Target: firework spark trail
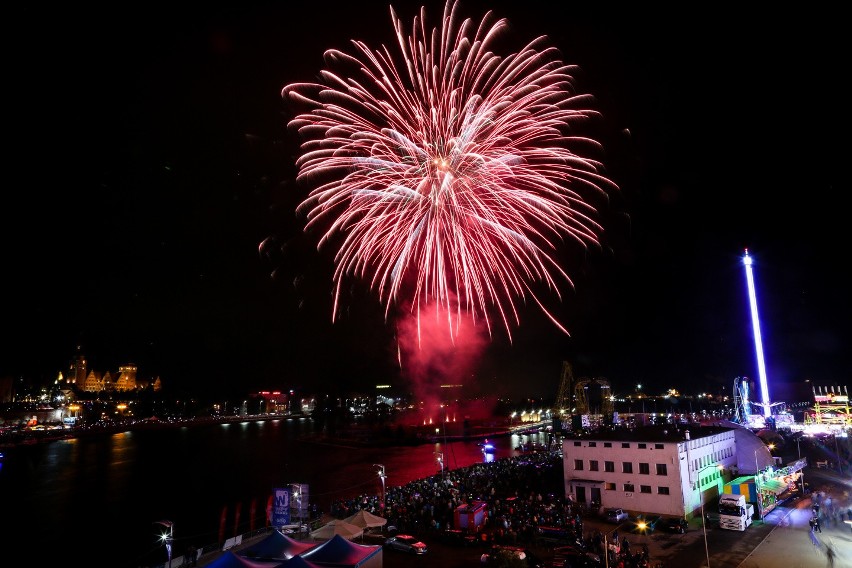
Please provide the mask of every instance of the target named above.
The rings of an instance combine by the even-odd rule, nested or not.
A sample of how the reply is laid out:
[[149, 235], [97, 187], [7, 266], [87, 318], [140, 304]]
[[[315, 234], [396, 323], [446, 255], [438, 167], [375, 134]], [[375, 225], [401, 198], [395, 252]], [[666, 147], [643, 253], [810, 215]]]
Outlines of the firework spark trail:
[[427, 30], [424, 8], [414, 20], [411, 35], [406, 35], [401, 20], [390, 10], [399, 50], [396, 58], [385, 45], [374, 51], [361, 41], [352, 41], [357, 56], [330, 49], [325, 55], [327, 69], [321, 71], [322, 83], [298, 83], [285, 86], [281, 96], [310, 109], [289, 122], [303, 139], [297, 179], [315, 186], [296, 212], [308, 215], [305, 230], [320, 228], [319, 248], [336, 241], [334, 319], [343, 283], [347, 278], [365, 279], [378, 294], [387, 318], [392, 305], [406, 305], [414, 312], [432, 304], [446, 311], [450, 322], [460, 317], [483, 318], [491, 334], [494, 310], [510, 338], [512, 327], [520, 324], [517, 305], [531, 298], [559, 328], [568, 334], [532, 289], [541, 282], [561, 299], [558, 282], [574, 285], [557, 260], [558, 249], [567, 238], [585, 247], [598, 244], [602, 228], [596, 220], [597, 209], [588, 198], [603, 199], [617, 186], [602, 174], [600, 162], [574, 153], [573, 147], [601, 150], [595, 139], [568, 134], [574, 126], [599, 114], [587, 106], [591, 98], [574, 90], [573, 66], [563, 64], [541, 36], [516, 53], [501, 58], [490, 47], [508, 23], [488, 12], [478, 25], [458, 17], [456, 1], [446, 3], [440, 29]]

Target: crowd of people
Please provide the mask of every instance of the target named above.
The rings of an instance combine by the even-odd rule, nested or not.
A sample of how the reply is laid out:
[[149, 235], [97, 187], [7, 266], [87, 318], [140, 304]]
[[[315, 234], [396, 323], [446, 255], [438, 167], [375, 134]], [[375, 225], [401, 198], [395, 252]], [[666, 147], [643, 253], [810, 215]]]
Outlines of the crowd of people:
[[833, 495], [824, 489], [811, 493], [812, 512], [813, 514], [810, 520], [811, 531], [822, 532], [822, 527], [840, 526], [847, 521], [852, 521], [852, 503], [849, 499], [849, 494], [847, 490], [843, 495]]
[[[563, 461], [560, 451], [547, 451], [502, 459], [449, 471], [399, 486], [387, 488], [384, 503], [380, 495], [363, 494], [354, 498], [334, 501], [330, 514], [341, 520], [363, 509], [384, 518], [401, 532], [418, 535], [439, 535], [460, 530], [483, 544], [534, 545], [547, 538], [555, 544], [571, 544], [580, 550], [593, 552], [602, 558], [606, 550], [611, 566], [636, 567], [649, 566], [648, 549], [631, 550], [629, 541], [617, 537], [605, 545], [603, 535], [597, 530], [584, 531], [583, 516], [589, 511], [564, 497]], [[471, 506], [478, 502], [486, 503], [481, 521], [474, 525], [457, 526], [456, 510], [463, 505]]]

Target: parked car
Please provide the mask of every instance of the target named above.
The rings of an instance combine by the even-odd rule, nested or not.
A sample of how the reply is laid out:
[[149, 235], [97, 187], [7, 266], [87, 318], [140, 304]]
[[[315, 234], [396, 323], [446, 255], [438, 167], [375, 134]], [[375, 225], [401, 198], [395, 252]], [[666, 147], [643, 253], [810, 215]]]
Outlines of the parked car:
[[659, 526], [660, 526], [666, 531], [680, 534], [684, 534], [688, 528], [688, 522], [684, 518], [676, 517], [670, 517], [662, 520]]
[[658, 515], [653, 515], [649, 516], [643, 515], [639, 515], [633, 523], [631, 528], [631, 532], [642, 534], [649, 534], [653, 532], [662, 518]]
[[427, 553], [428, 549], [427, 545], [413, 536], [405, 534], [397, 534], [386, 539], [384, 544], [385, 548], [413, 554], [421, 555]]
[[310, 526], [306, 524], [289, 524], [281, 526], [279, 530], [284, 534], [290, 535], [299, 534], [307, 534], [311, 532]]
[[620, 523], [628, 520], [629, 516], [623, 509], [619, 508], [606, 508], [603, 515], [605, 520], [612, 523]]

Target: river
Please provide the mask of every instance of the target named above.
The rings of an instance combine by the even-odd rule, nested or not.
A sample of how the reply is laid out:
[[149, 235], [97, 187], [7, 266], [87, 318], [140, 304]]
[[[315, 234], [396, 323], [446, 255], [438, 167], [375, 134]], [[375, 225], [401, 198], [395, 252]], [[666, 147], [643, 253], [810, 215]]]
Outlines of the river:
[[440, 473], [440, 455], [447, 470], [519, 454], [516, 448], [523, 441], [544, 443], [546, 434], [500, 436], [490, 440], [495, 446], [494, 454], [483, 454], [479, 439], [396, 447], [366, 447], [315, 441], [311, 419], [277, 419], [225, 424], [209, 424], [105, 434], [6, 448], [0, 466], [0, 527], [6, 547], [3, 555], [26, 559], [26, 563], [34, 566], [82, 562], [89, 566], [134, 567], [151, 565], [164, 559], [164, 547], [155, 537], [164, 529], [157, 521], [173, 522], [176, 553], [181, 553], [190, 543], [200, 548], [266, 525], [266, 505], [273, 488], [297, 483], [308, 485], [310, 503], [327, 512], [332, 502], [366, 493], [380, 495], [382, 488], [378, 465], [383, 465], [388, 488]]

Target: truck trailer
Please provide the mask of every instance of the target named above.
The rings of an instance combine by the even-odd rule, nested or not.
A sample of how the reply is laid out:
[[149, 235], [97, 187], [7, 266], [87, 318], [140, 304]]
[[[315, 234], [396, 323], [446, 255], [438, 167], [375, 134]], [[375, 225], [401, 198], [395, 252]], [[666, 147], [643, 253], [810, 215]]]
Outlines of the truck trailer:
[[719, 527], [725, 529], [743, 531], [752, 524], [754, 513], [754, 505], [747, 502], [745, 495], [739, 494], [722, 494], [719, 498]]

